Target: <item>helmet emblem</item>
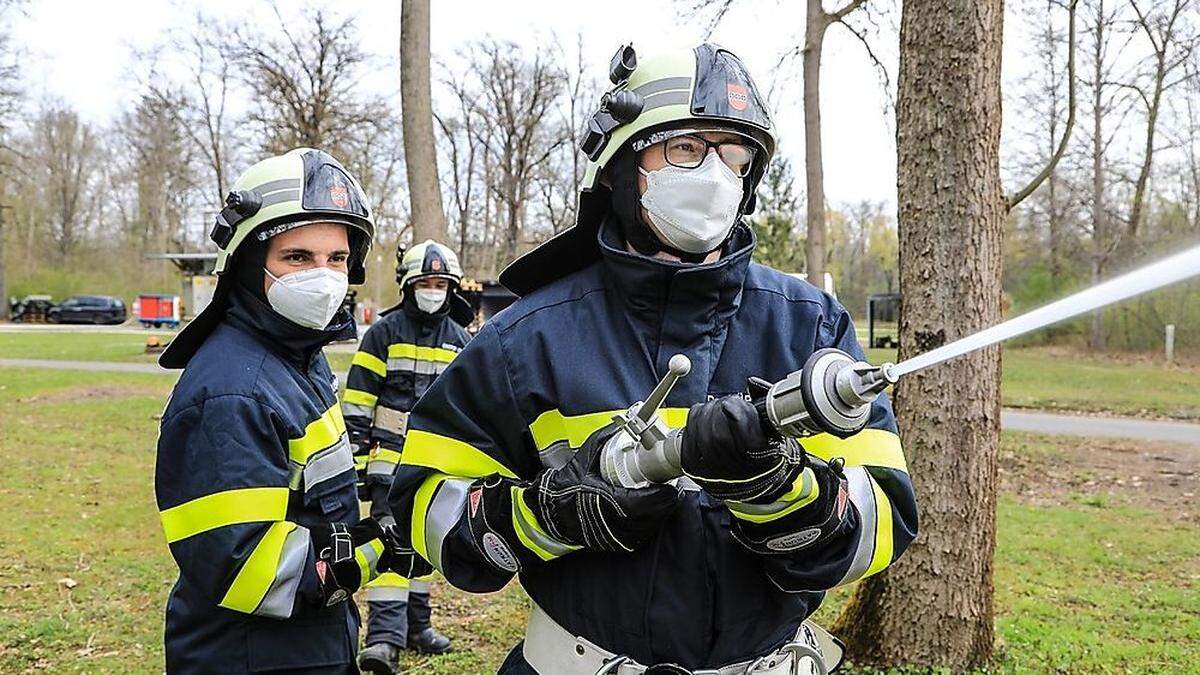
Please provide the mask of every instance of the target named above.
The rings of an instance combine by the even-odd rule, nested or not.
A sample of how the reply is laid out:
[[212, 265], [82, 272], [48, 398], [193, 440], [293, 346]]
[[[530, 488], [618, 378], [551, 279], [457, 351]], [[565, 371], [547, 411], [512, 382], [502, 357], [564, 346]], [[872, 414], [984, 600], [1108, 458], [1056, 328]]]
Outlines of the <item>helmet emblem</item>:
[[727, 84], [727, 90], [728, 100], [731, 107], [737, 111], [744, 111], [748, 105], [748, 92], [746, 87], [734, 84]]
[[346, 208], [349, 204], [349, 193], [347, 187], [341, 184], [335, 184], [330, 187], [329, 192], [330, 198], [333, 204], [340, 208]]
[[438, 258], [433, 258], [431, 261], [431, 270], [435, 272], [441, 271], [442, 267], [442, 261]]

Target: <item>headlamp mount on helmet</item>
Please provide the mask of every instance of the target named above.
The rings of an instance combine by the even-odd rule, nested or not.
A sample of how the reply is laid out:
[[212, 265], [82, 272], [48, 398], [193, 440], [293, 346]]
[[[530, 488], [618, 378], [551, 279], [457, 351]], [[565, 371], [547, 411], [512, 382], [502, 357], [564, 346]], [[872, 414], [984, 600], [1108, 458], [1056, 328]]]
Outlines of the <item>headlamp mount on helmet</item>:
[[226, 196], [225, 206], [217, 216], [213, 229], [210, 233], [210, 238], [220, 249], [225, 249], [233, 238], [234, 233], [238, 224], [256, 214], [263, 205], [262, 197], [259, 193], [249, 190], [233, 190]]
[[632, 44], [626, 44], [619, 48], [610, 63], [609, 77], [615, 88], [603, 94], [598, 108], [588, 121], [585, 135], [580, 147], [582, 151], [590, 160], [595, 161], [603, 152], [613, 131], [619, 127], [636, 119], [643, 112], [644, 100], [641, 95], [627, 88], [628, 79], [637, 66], [637, 58]]

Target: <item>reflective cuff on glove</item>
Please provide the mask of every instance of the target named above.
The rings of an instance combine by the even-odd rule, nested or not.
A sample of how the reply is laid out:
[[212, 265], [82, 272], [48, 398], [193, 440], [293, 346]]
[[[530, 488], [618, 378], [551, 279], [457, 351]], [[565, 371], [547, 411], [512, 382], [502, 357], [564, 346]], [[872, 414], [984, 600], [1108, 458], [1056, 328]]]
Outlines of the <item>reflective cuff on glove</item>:
[[547, 533], [525, 501], [527, 487], [512, 486], [511, 491], [513, 528], [518, 538], [523, 545], [544, 561], [551, 560], [581, 548], [581, 547], [564, 543]]
[[810, 547], [840, 534], [846, 528], [851, 516], [848, 482], [840, 466], [830, 466], [816, 459], [796, 479], [787, 493], [777, 501], [767, 504], [726, 503], [735, 517], [732, 533], [741, 544], [752, 551], [762, 554], [786, 554]]
[[740, 520], [752, 523], [767, 523], [784, 517], [812, 503], [820, 497], [820, 489], [812, 469], [806, 467], [792, 483], [791, 488], [777, 500], [767, 504], [758, 504], [734, 501], [727, 501], [726, 505], [734, 516]]

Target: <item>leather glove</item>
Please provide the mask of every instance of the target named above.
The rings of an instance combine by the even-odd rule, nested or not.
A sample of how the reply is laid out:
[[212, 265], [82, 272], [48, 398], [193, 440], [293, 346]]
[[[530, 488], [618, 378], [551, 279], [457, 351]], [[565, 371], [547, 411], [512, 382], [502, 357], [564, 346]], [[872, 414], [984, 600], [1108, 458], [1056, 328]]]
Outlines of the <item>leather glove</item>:
[[434, 572], [432, 565], [419, 555], [406, 543], [407, 538], [402, 536], [397, 523], [390, 514], [377, 519], [383, 531], [383, 541], [388, 553], [386, 558], [381, 558], [380, 572], [391, 571], [409, 579], [428, 575]]
[[616, 427], [611, 425], [592, 434], [564, 466], [543, 471], [530, 483], [494, 476], [474, 482], [468, 493], [468, 520], [472, 538], [484, 558], [502, 571], [515, 572], [523, 565], [542, 560], [550, 560], [580, 548], [610, 552], [630, 552], [648, 542], [679, 504], [681, 493], [677, 487], [665, 484], [655, 484], [635, 489], [612, 486], [599, 475], [599, 454], [607, 440], [616, 433]]
[[689, 413], [680, 448], [681, 464], [684, 473], [711, 495], [719, 499], [746, 502], [770, 502], [787, 491], [806, 464], [806, 454], [794, 439], [768, 436], [764, 430], [758, 412], [752, 403], [738, 395], [730, 395], [692, 406]]
[[827, 463], [814, 457], [787, 492], [771, 503], [752, 504], [736, 502], [725, 502], [735, 518], [732, 532], [736, 540], [751, 551], [762, 554], [786, 554], [823, 543], [833, 537], [841, 535], [851, 527], [848, 482], [844, 474], [842, 458], [835, 458]]
[[[340, 523], [321, 524], [309, 528], [316, 556], [317, 571], [325, 604], [331, 606], [347, 599], [364, 584], [370, 581], [390, 564], [390, 551], [383, 540], [384, 531], [377, 521], [371, 518], [366, 518], [351, 526]], [[368, 570], [368, 578], [363, 578], [363, 567]]]

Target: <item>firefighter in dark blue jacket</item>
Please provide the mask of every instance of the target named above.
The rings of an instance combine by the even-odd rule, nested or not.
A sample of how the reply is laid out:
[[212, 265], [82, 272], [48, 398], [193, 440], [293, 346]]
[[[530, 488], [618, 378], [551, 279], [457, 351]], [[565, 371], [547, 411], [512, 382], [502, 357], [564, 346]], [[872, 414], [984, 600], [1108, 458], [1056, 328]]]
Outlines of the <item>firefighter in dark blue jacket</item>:
[[[742, 217], [753, 210], [756, 188], [776, 147], [770, 118], [743, 64], [729, 51], [707, 44], [636, 63], [630, 47], [614, 58], [610, 75], [615, 85], [590, 121], [583, 147], [590, 159], [576, 224], [509, 266], [500, 281], [523, 297], [488, 323], [427, 392], [410, 417], [407, 443], [390, 498], [399, 534], [452, 584], [473, 592], [495, 591], [517, 574], [533, 602], [525, 641], [510, 653], [500, 672], [552, 675], [659, 672], [768, 674], [819, 671], [814, 656], [832, 666], [841, 652], [828, 635], [806, 621], [829, 589], [872, 575], [899, 558], [916, 534], [918, 511], [890, 404], [883, 395], [874, 402], [866, 429], [843, 440], [823, 433], [800, 440], [769, 438], [753, 405], [742, 395], [751, 376], [776, 381], [801, 367], [816, 349], [835, 347], [862, 358], [849, 315], [833, 298], [803, 281], [751, 261], [756, 239]], [[616, 488], [601, 478], [596, 455], [613, 433], [612, 416], [646, 396], [677, 352], [689, 356], [693, 367], [666, 398], [665, 422], [685, 429], [680, 454], [684, 476], [670, 483]]]
[[[396, 279], [401, 289], [401, 303], [381, 314], [381, 319], [366, 332], [349, 370], [342, 408], [371, 515], [382, 522], [391, 521], [386, 496], [404, 446], [408, 415], [416, 402], [471, 338], [453, 317], [471, 317], [470, 306], [458, 292], [462, 274], [456, 254], [447, 247], [429, 239], [403, 252], [398, 249]], [[393, 572], [385, 572], [364, 587], [369, 610], [365, 647], [358, 658], [362, 670], [389, 674], [397, 671], [399, 650], [407, 648], [424, 653], [440, 654], [450, 650], [450, 640], [432, 627], [428, 579], [406, 579]]]
[[211, 235], [220, 250], [216, 266], [218, 282], [212, 303], [171, 342], [159, 361], [166, 368], [185, 368], [162, 415], [154, 486], [166, 538], [180, 574], [167, 602], [165, 634], [166, 670], [171, 673], [353, 672], [359, 622], [350, 594], [385, 568], [389, 554], [381, 527], [372, 519], [360, 520], [352, 455], [338, 401], [336, 381], [321, 350], [328, 342], [355, 337], [355, 320], [341, 308], [348, 283], [362, 283], [374, 226], [364, 195], [355, 180], [328, 153], [303, 148], [259, 162], [238, 178]]

